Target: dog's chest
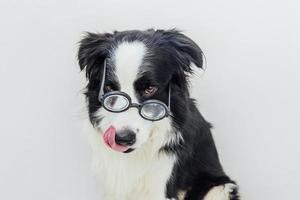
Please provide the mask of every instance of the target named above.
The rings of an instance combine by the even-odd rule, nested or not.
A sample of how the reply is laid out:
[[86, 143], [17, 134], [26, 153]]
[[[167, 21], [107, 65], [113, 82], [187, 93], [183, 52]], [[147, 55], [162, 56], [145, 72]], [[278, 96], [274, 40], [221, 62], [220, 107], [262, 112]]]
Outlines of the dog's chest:
[[166, 184], [170, 176], [174, 163], [174, 158], [163, 154], [150, 159], [144, 154], [138, 154], [126, 157], [108, 153], [109, 154], [102, 154], [98, 159], [97, 170], [103, 183], [104, 192], [107, 200], [112, 200], [116, 199], [121, 200], [133, 200], [138, 199], [151, 200], [155, 199], [156, 200], [165, 199], [165, 192]]

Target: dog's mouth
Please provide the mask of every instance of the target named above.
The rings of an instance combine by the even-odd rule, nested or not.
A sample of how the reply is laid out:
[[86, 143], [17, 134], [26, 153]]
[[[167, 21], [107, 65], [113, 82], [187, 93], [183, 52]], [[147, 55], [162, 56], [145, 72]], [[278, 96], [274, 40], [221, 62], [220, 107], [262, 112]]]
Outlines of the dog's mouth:
[[135, 150], [133, 148], [129, 148], [129, 149], [123, 152], [124, 153], [129, 153]]
[[104, 132], [103, 137], [104, 143], [110, 148], [114, 150], [119, 152], [128, 153], [135, 150], [127, 146], [117, 144], [115, 140], [116, 133], [116, 129], [112, 126], [111, 126]]

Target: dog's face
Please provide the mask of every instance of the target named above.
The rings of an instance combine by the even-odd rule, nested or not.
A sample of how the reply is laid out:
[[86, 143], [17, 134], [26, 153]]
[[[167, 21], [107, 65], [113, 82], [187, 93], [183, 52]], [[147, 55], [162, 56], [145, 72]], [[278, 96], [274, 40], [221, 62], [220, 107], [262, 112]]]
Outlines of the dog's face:
[[[100, 34], [95, 34], [89, 33], [81, 40], [78, 55], [79, 64], [82, 71], [85, 68], [88, 81], [86, 95], [90, 120], [93, 125], [103, 136], [103, 141], [114, 150], [124, 152], [128, 152], [141, 147], [150, 140], [159, 140], [161, 146], [167, 142], [175, 142], [176, 138], [180, 138], [179, 134], [181, 125], [184, 123], [189, 97], [187, 75], [192, 72], [191, 63], [194, 63], [197, 67], [202, 67], [202, 54], [201, 50], [192, 40], [180, 33], [174, 30], [167, 31], [159, 30], [149, 30], [145, 31], [129, 31]], [[158, 121], [152, 121], [142, 118], [137, 108], [133, 107], [123, 112], [116, 113], [105, 110], [98, 99], [99, 95], [101, 82], [103, 77], [105, 77], [104, 86], [104, 93], [115, 91], [120, 91], [124, 92], [130, 96], [132, 102], [137, 103], [142, 103], [147, 100], [152, 99], [158, 100], [168, 105], [169, 93], [169, 84], [171, 89], [171, 103], [170, 108], [172, 116], [166, 117]], [[104, 75], [104, 66], [106, 70]]]

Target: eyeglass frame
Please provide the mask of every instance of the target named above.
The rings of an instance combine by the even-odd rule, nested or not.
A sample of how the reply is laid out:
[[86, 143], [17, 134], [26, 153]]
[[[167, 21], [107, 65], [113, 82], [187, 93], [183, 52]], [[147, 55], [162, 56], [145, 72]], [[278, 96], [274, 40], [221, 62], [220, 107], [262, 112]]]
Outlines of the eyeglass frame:
[[[137, 108], [140, 116], [145, 119], [151, 121], [158, 121], [166, 117], [171, 116], [170, 104], [171, 102], [171, 86], [169, 83], [168, 102], [168, 106], [163, 102], [159, 100], [153, 99], [149, 99], [141, 103], [133, 103], [130, 96], [126, 93], [122, 91], [113, 91], [105, 93], [104, 92], [104, 88], [106, 73], [106, 58], [104, 61], [104, 66], [101, 84], [100, 87], [100, 91], [98, 97], [98, 99], [101, 104], [104, 108], [110, 112], [116, 113], [120, 113], [125, 111], [133, 107]], [[104, 100], [108, 97], [114, 95], [120, 95], [124, 97], [128, 100], [128, 105], [125, 109], [118, 111], [111, 110], [106, 107], [104, 103]], [[150, 119], [143, 116], [141, 110], [142, 112], [142, 107], [151, 103], [155, 103], [161, 105], [165, 110], [165, 114], [161, 118], [155, 119]]]

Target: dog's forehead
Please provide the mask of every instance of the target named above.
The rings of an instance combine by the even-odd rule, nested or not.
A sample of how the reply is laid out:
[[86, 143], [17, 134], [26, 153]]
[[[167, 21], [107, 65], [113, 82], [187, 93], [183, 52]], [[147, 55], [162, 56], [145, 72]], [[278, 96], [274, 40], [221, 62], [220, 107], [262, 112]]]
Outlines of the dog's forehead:
[[147, 52], [147, 49], [144, 43], [139, 41], [135, 41], [129, 42], [125, 41], [118, 44], [113, 53], [113, 60], [115, 67], [115, 73], [119, 81], [120, 87], [121, 85], [121, 90], [127, 93], [131, 96], [135, 95], [134, 94], [134, 91], [133, 84], [137, 77], [140, 71], [140, 68], [143, 62], [143, 60]]

